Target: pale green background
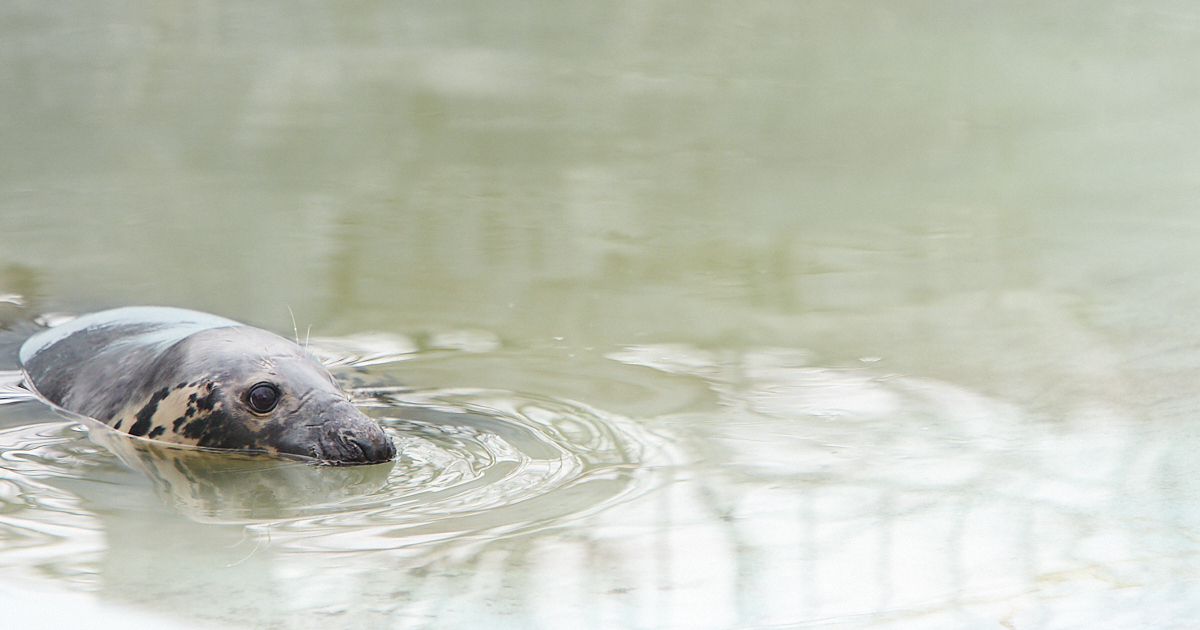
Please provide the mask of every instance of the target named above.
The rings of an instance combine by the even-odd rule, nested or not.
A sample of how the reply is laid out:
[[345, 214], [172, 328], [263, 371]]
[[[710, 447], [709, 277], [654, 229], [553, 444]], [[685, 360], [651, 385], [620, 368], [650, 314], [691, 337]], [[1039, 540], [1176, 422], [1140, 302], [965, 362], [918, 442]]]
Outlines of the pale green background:
[[[790, 399], [777, 380], [755, 381], [744, 358], [801, 352], [816, 367], [871, 367], [871, 377], [928, 379], [981, 396], [1026, 432], [1010, 452], [1053, 460], [1081, 456], [1063, 475], [1087, 474], [1096, 444], [1127, 454], [1113, 470], [1147, 469], [1144, 487], [1117, 473], [1095, 482], [1104, 495], [1078, 513], [1135, 523], [1119, 496], [1145, 498], [1168, 537], [1117, 558], [1080, 552], [1080, 566], [1167, 556], [1184, 564], [1112, 587], [1162, 585], [1175, 612], [1200, 598], [1180, 585], [1200, 577], [1190, 561], [1196, 516], [1186, 490], [1146, 499], [1145, 488], [1169, 488], [1193, 476], [1200, 375], [1200, 7], [1184, 2], [467, 2], [0, 2], [0, 293], [24, 297], [25, 310], [0, 304], [8, 319], [129, 304], [168, 304], [211, 311], [284, 332], [293, 325], [326, 338], [381, 331], [425, 341], [448, 330], [499, 340], [495, 357], [412, 368], [398, 377], [420, 387], [495, 386], [572, 399], [652, 424], [681, 409], [705, 411], [687, 421], [701, 436], [736, 425], [737, 404], [691, 394], [698, 381], [661, 386], [660, 397], [631, 399], [615, 380], [649, 378], [620, 372], [605, 355], [648, 344], [686, 354], [693, 374], [739, 373], [751, 408], [774, 395], [783, 407], [812, 401], [807, 389]], [[635, 605], [637, 627], [704, 627], [657, 611], [673, 608], [651, 597]], [[714, 627], [798, 623], [807, 618], [787, 612], [712, 615]], [[735, 451], [695, 462], [702, 475], [758, 458]], [[1005, 583], [1036, 594], [1049, 578], [1033, 569]], [[888, 607], [877, 607], [810, 609], [867, 615]], [[1023, 470], [1020, 458], [979, 465]], [[1020, 529], [1038, 540], [1035, 517]], [[1059, 627], [1048, 612], [1035, 627]], [[1094, 416], [1120, 428], [1096, 430]]]

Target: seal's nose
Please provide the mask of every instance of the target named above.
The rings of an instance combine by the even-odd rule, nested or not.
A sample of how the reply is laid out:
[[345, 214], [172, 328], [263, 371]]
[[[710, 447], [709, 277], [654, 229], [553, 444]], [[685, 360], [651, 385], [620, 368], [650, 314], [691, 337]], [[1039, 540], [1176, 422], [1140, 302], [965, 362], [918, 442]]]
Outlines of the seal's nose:
[[362, 455], [361, 463], [379, 463], [389, 461], [396, 457], [396, 449], [394, 444], [388, 436], [381, 430], [377, 430], [367, 435], [353, 434], [343, 437], [355, 446]]
[[325, 422], [319, 437], [321, 460], [327, 463], [342, 464], [371, 464], [389, 461], [396, 456], [396, 448], [390, 438], [375, 421], [357, 411], [353, 417], [342, 417]]

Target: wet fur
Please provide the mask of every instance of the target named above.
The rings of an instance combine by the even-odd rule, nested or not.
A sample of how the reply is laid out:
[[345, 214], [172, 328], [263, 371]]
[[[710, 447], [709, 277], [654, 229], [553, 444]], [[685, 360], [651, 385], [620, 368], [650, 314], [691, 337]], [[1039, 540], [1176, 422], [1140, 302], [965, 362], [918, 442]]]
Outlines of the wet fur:
[[[394, 448], [376, 424], [352, 406], [324, 368], [297, 345], [272, 333], [246, 326], [217, 326], [172, 338], [170, 324], [134, 322], [84, 328], [38, 351], [23, 365], [29, 381], [41, 396], [57, 406], [89, 417], [132, 436], [179, 444], [249, 452], [282, 453], [334, 462], [377, 461], [394, 456]], [[275, 384], [280, 392], [279, 402], [270, 413], [256, 414], [247, 407], [244, 393], [260, 381]]]

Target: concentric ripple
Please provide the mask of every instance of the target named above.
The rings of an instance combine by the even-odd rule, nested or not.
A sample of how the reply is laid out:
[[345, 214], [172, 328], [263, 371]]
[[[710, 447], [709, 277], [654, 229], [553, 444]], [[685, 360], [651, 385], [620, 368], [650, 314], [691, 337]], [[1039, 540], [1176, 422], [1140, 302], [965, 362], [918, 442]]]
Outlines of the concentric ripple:
[[570, 485], [588, 481], [626, 479], [641, 460], [646, 441], [636, 425], [583, 406], [553, 400], [525, 398], [506, 392], [458, 390], [426, 393], [405, 393], [384, 396], [385, 405], [370, 411], [394, 433], [401, 451], [400, 471], [391, 478], [389, 487], [404, 497], [399, 504], [416, 513], [453, 515], [507, 506]]
[[[316, 355], [324, 357], [360, 409], [380, 422], [399, 448], [396, 462], [364, 466], [319, 466], [293, 460], [210, 451], [130, 437], [96, 422], [32, 402], [14, 379], [0, 382], [0, 393], [8, 392], [14, 404], [3, 406], [16, 420], [33, 413], [42, 428], [19, 427], [8, 433], [12, 442], [0, 444], [0, 511], [52, 515], [54, 520], [86, 518], [88, 513], [78, 502], [111, 505], [113, 492], [154, 488], [166, 511], [200, 523], [241, 525], [268, 536], [272, 545], [300, 544], [305, 549], [376, 551], [473, 536], [489, 538], [551, 527], [602, 510], [653, 486], [647, 479], [667, 450], [662, 440], [632, 420], [571, 401], [498, 389], [445, 389], [415, 390], [398, 385], [388, 366], [413, 359], [409, 348], [390, 339], [384, 348], [374, 339], [354, 339], [354, 349], [326, 344], [313, 347]], [[57, 500], [61, 505], [20, 506], [22, 495]], [[18, 536], [21, 525], [0, 523], [0, 535]], [[41, 477], [52, 482], [44, 488], [24, 487]], [[79, 528], [96, 530], [96, 524], [80, 524]]]
[[642, 431], [635, 423], [575, 404], [488, 390], [444, 390], [428, 392], [371, 392], [371, 402], [364, 401], [364, 411], [380, 420], [396, 441], [400, 455], [385, 484], [377, 491], [339, 503], [338, 509], [305, 509], [301, 515], [269, 524], [273, 540], [303, 539], [305, 548], [347, 550], [384, 549], [468, 535], [494, 536], [543, 528], [598, 510], [633, 495], [646, 484], [638, 484], [646, 458], [659, 450], [655, 437]]
[[484, 532], [491, 536], [545, 527], [605, 507], [637, 492], [646, 459], [661, 450], [656, 438], [631, 421], [578, 404], [499, 391], [464, 389], [415, 392], [395, 387], [355, 390], [358, 406], [381, 422], [398, 446], [398, 461], [382, 465], [335, 467], [272, 458], [208, 451], [134, 438], [89, 422], [90, 438], [151, 480], [165, 502], [196, 522], [237, 523], [269, 528], [274, 541], [302, 538], [306, 548], [379, 549]]

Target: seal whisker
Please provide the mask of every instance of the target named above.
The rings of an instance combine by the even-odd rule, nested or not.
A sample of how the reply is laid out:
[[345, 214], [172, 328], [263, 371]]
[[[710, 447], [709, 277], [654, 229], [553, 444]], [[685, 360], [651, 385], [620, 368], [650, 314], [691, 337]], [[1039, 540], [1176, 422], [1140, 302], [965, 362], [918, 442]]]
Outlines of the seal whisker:
[[232, 544], [226, 546], [227, 549], [231, 549], [235, 547], [239, 546], [246, 541], [249, 537], [249, 532], [248, 528], [243, 528], [241, 538], [236, 542]]
[[298, 330], [296, 322], [293, 312], [289, 304], [287, 308], [293, 324], [293, 328], [296, 342], [297, 345], [300, 345], [298, 334]]
[[[247, 556], [236, 562], [226, 565], [225, 568], [230, 568], [239, 565], [254, 556], [263, 546], [263, 542], [261, 539], [256, 541], [255, 547]], [[270, 543], [270, 531], [266, 530], [266, 542], [268, 546]]]

